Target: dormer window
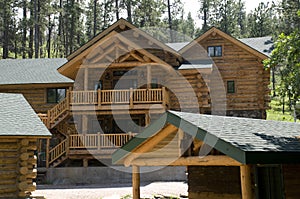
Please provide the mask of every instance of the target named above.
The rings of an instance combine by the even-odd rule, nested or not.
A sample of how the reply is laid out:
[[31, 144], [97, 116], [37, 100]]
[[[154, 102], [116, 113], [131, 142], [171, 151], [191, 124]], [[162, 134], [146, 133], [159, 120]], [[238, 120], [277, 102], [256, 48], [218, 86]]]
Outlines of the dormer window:
[[207, 53], [208, 51], [208, 56], [213, 57], [221, 57], [222, 55], [222, 46], [208, 46]]

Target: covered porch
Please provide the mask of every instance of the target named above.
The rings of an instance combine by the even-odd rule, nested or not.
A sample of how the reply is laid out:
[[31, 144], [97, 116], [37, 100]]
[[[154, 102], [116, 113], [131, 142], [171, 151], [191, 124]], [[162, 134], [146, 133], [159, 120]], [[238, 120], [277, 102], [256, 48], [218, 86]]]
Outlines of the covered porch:
[[239, 118], [197, 114], [169, 111], [165, 115], [153, 123], [141, 133], [122, 147], [122, 150], [118, 150], [113, 154], [112, 159], [114, 164], [122, 164], [126, 166], [132, 166], [132, 175], [133, 199], [140, 199], [140, 185], [141, 179], [140, 172], [140, 168], [146, 166], [186, 166], [188, 174], [189, 199], [207, 198], [211, 199], [222, 198], [252, 199], [255, 198], [282, 198], [285, 194], [289, 198], [297, 198], [295, 193], [288, 187], [292, 186], [294, 187], [299, 184], [286, 168], [290, 168], [289, 164], [291, 164], [299, 170], [300, 142], [298, 139], [300, 132], [300, 124], [244, 118]]

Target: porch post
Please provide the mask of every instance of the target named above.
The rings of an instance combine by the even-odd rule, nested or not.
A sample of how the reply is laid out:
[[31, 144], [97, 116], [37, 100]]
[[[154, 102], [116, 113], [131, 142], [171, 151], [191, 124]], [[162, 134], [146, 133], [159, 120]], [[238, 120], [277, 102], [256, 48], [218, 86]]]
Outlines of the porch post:
[[140, 171], [139, 166], [137, 166], [133, 165], [132, 168], [132, 181], [133, 195], [133, 199], [140, 199]]
[[252, 191], [251, 174], [251, 166], [249, 165], [244, 165], [240, 166], [240, 171], [241, 183], [241, 187], [242, 199], [252, 199], [253, 197]]
[[88, 68], [89, 67], [85, 66], [84, 71], [84, 90], [87, 91], [88, 89], [88, 75], [89, 77], [88, 72]]
[[151, 71], [151, 67], [149, 64], [147, 67], [147, 89], [151, 89], [151, 84], [152, 80], [151, 75], [152, 77]]
[[49, 150], [50, 144], [50, 140], [49, 137], [46, 141], [46, 168], [49, 168]]

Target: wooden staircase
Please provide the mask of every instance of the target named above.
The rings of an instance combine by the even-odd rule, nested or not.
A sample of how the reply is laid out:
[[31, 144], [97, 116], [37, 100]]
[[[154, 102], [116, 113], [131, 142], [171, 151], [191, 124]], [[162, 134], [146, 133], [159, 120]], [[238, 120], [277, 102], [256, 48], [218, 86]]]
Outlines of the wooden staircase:
[[49, 159], [47, 165], [51, 165], [51, 167], [55, 167], [59, 165], [63, 162], [68, 158], [68, 148], [69, 150], [68, 143], [68, 138], [67, 138], [61, 142], [50, 150], [49, 151]]
[[52, 108], [49, 110], [48, 110], [47, 114], [37, 114], [49, 130], [54, 128], [63, 121], [70, 116], [69, 108], [70, 110], [69, 102], [69, 98], [67, 97]]

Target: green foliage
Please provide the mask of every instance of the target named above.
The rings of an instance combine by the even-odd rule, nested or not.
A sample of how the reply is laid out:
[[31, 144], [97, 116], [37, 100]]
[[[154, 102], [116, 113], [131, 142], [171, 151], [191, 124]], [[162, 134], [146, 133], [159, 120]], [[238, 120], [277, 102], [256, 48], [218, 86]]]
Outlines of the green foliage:
[[272, 8], [269, 4], [270, 3], [265, 3], [261, 2], [257, 8], [255, 8], [255, 10], [249, 14], [248, 15], [248, 36], [251, 37], [259, 37], [271, 35], [273, 30], [272, 28], [272, 24], [275, 22], [272, 19], [273, 15]]
[[[280, 101], [283, 99], [277, 98], [273, 98], [270, 104], [271, 109], [267, 110], [267, 120], [285, 121], [292, 122], [294, 121], [293, 114], [289, 109], [285, 110], [284, 114], [282, 111], [283, 103]], [[284, 100], [287, 102], [287, 99]], [[299, 122], [299, 120], [296, 121]]]
[[275, 48], [272, 53], [270, 59], [264, 61], [264, 66], [271, 68], [275, 68], [278, 72], [280, 77], [280, 81], [278, 86], [279, 96], [283, 99], [288, 98], [290, 106], [295, 106], [299, 100], [300, 96], [300, 61], [299, 63], [300, 57], [300, 34], [299, 29], [295, 29], [290, 35], [285, 35], [284, 33], [280, 34], [275, 44]]

